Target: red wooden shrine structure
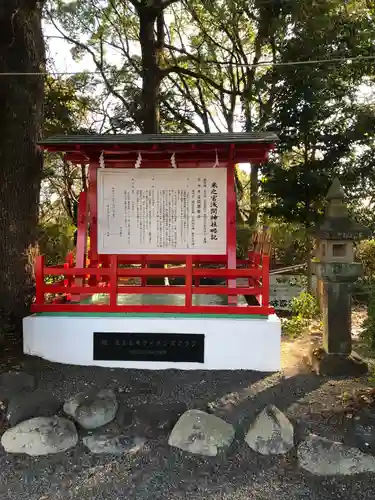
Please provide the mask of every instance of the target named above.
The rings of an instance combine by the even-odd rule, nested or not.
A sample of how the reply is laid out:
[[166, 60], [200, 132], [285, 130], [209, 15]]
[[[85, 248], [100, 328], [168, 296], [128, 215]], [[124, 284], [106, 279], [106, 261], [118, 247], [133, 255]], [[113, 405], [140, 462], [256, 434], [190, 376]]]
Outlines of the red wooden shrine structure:
[[[38, 256], [35, 263], [36, 299], [32, 307], [32, 312], [86, 313], [163, 313], [206, 314], [267, 315], [275, 311], [269, 304], [269, 257], [267, 253], [252, 251], [244, 261], [236, 258], [236, 198], [234, 168], [237, 163], [260, 163], [266, 160], [277, 139], [277, 135], [270, 133], [225, 133], [221, 134], [139, 135], [91, 135], [50, 137], [40, 143], [41, 148], [47, 151], [63, 154], [65, 161], [88, 166], [88, 176], [87, 191], [82, 192], [79, 199], [78, 210], [76, 252], [68, 255], [64, 264], [46, 268], [43, 256]], [[98, 253], [98, 217], [97, 172], [102, 167], [125, 169], [144, 168], [170, 168], [172, 177], [174, 168], [226, 168], [227, 174], [227, 249], [224, 255], [106, 255]], [[166, 305], [118, 304], [119, 294], [165, 295], [176, 294], [185, 296], [184, 305]], [[216, 295], [229, 297], [226, 305], [194, 305], [193, 295]], [[146, 281], [152, 277], [181, 278], [183, 285], [152, 286]], [[108, 303], [92, 303], [87, 299], [95, 294], [108, 294]], [[238, 295], [255, 296], [254, 305], [238, 305]], [[222, 280], [222, 284], [206, 285], [200, 281], [208, 278]], [[47, 284], [47, 278], [52, 276], [55, 282]], [[163, 268], [154, 265], [170, 265]], [[240, 277], [242, 285], [237, 286]]]

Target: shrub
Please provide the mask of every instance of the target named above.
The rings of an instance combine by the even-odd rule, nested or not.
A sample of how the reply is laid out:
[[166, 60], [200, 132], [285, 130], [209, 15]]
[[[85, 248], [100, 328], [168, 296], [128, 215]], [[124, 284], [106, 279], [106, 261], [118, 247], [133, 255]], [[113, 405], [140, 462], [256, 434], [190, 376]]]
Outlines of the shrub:
[[40, 254], [44, 255], [46, 260], [46, 265], [55, 265], [63, 263], [68, 252], [74, 249], [74, 235], [75, 227], [67, 223], [58, 224], [56, 223], [48, 223], [39, 226], [38, 237], [38, 241]]
[[319, 307], [316, 298], [312, 295], [307, 292], [301, 292], [299, 296], [294, 298], [293, 299], [291, 304], [292, 312], [295, 315], [305, 319], [312, 319], [316, 317], [319, 313]]
[[357, 302], [367, 304], [370, 299], [370, 296], [372, 285], [375, 279], [375, 240], [364, 240], [359, 243], [356, 248], [356, 260], [362, 264], [363, 268], [363, 275], [353, 284], [352, 291], [353, 299]]
[[362, 339], [371, 350], [375, 350], [375, 280], [371, 281], [369, 297], [367, 312], [368, 312], [367, 318], [363, 321], [362, 328], [361, 335]]
[[358, 260], [363, 264], [364, 275], [367, 279], [372, 281], [375, 277], [375, 240], [365, 240], [360, 242], [357, 246], [356, 251], [356, 256]]
[[302, 334], [309, 324], [312, 319], [316, 318], [319, 314], [319, 307], [316, 298], [312, 295], [306, 292], [301, 292], [300, 296], [293, 298], [291, 306], [293, 316], [290, 318], [283, 321], [282, 328], [283, 333], [291, 338], [295, 338]]

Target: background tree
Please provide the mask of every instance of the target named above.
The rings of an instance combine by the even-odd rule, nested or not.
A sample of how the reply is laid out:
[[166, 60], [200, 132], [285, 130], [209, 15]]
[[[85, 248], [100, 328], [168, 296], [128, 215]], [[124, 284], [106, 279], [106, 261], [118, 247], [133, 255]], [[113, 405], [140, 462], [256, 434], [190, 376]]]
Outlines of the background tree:
[[[368, 61], [357, 61], [352, 64], [314, 63], [302, 65], [287, 65], [299, 59], [300, 48], [304, 46], [304, 59], [315, 61], [370, 54], [370, 49], [375, 43], [375, 34], [371, 29], [367, 8], [351, 10], [348, 4], [341, 4], [334, 0], [329, 2], [316, 2], [308, 7], [304, 4], [303, 11], [295, 10], [293, 28], [288, 37], [278, 41], [279, 52], [278, 61], [285, 65], [274, 68], [272, 77], [279, 82], [275, 91], [272, 116], [267, 126], [279, 131], [280, 140], [276, 162], [268, 164], [263, 173], [263, 192], [270, 203], [264, 212], [291, 223], [297, 223], [304, 228], [306, 236], [306, 260], [309, 266], [311, 259], [311, 247], [310, 230], [322, 214], [325, 196], [334, 176], [339, 175], [342, 183], [354, 192], [359, 179], [358, 152], [373, 143], [368, 132], [373, 129], [375, 116], [372, 109], [360, 103], [358, 89], [373, 71]], [[311, 278], [311, 268], [308, 273]]]
[[[99, 103], [88, 95], [90, 85], [80, 77], [56, 78], [50, 76], [46, 78], [44, 108], [44, 123], [43, 130], [44, 136], [87, 133], [92, 133], [90, 114], [96, 113]], [[75, 166], [63, 160], [63, 155], [50, 154], [46, 152], [44, 156], [44, 165], [41, 191], [40, 220], [45, 221], [68, 217], [71, 223], [75, 224], [75, 207], [78, 201], [79, 192], [86, 189], [86, 165]]]
[[[74, 249], [74, 234], [76, 229], [78, 202], [81, 191], [85, 191], [87, 187], [87, 168], [86, 164], [74, 165], [64, 159], [62, 155], [45, 152], [39, 210], [38, 243], [40, 252], [46, 255], [48, 264], [54, 265], [62, 262], [68, 252]], [[54, 78], [50, 76], [46, 78], [43, 132], [45, 136], [57, 134], [70, 134], [91, 133], [93, 128], [97, 126], [102, 103], [88, 95], [92, 90], [90, 80], [86, 74], [67, 78]]]
[[[251, 207], [239, 207], [248, 225], [255, 225], [257, 219], [272, 226], [290, 224], [298, 234], [305, 233], [322, 211], [323, 197], [334, 172], [344, 176], [355, 209], [364, 190], [371, 197], [372, 151], [372, 106], [362, 104], [357, 91], [364, 83], [368, 89], [374, 79], [371, 61], [344, 63], [338, 59], [373, 54], [374, 40], [372, 13], [366, 1], [310, 0], [303, 2], [257, 1], [201, 2], [190, 0], [158, 4], [150, 1], [147, 6], [155, 11], [150, 16], [153, 32], [149, 31], [151, 43], [143, 49], [140, 34], [140, 11], [145, 5], [135, 0], [117, 1], [82, 0], [73, 2], [61, 0], [50, 4], [49, 14], [61, 35], [73, 45], [75, 56], [90, 54], [100, 75], [91, 76], [97, 81], [97, 96], [109, 102], [101, 130], [120, 132], [129, 132], [142, 129], [145, 103], [144, 88], [144, 49], [154, 51], [160, 78], [156, 89], [158, 106], [152, 108], [160, 113], [160, 130], [178, 132], [201, 132], [243, 130], [274, 130], [280, 133], [279, 153], [266, 168], [252, 167], [250, 180], [242, 186], [237, 175], [238, 199], [247, 199]], [[298, 254], [309, 243], [306, 239], [299, 247]], [[310, 63], [333, 58], [333, 63]]]

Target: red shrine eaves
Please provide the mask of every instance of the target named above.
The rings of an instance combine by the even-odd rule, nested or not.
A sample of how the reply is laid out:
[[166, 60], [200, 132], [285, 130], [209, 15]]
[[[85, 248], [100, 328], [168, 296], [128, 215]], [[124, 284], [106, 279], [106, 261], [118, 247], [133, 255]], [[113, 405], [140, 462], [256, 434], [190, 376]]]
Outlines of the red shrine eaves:
[[92, 135], [56, 136], [45, 139], [39, 143], [42, 148], [51, 152], [64, 152], [66, 160], [75, 163], [87, 163], [95, 161], [103, 154], [106, 165], [113, 167], [133, 167], [140, 152], [142, 156], [142, 162], [148, 162], [147, 168], [167, 166], [170, 162], [171, 155], [175, 154], [175, 159], [177, 166], [182, 163], [186, 166], [212, 167], [216, 159], [216, 153], [218, 160], [223, 166], [229, 162], [234, 163], [259, 163], [267, 160], [269, 150], [273, 148], [278, 139], [275, 133], [223, 133], [201, 134], [164, 134]]
[[[236, 200], [234, 176], [234, 168], [236, 163], [260, 163], [266, 161], [269, 153], [278, 139], [274, 133], [216, 133], [218, 134], [96, 135], [57, 136], [40, 141], [41, 148], [50, 152], [64, 153], [64, 159], [73, 163], [88, 165], [88, 189], [80, 195], [78, 210], [78, 231], [75, 259], [69, 254], [64, 265], [45, 268], [43, 256], [36, 259], [36, 300], [32, 308], [33, 312], [99, 312], [110, 313], [119, 312], [140, 313], [254, 314], [267, 315], [274, 311], [269, 304], [269, 256], [262, 253], [250, 252], [247, 259], [238, 260], [236, 256]], [[104, 169], [173, 169], [184, 168], [212, 169], [217, 168], [226, 168], [226, 208], [226, 249], [221, 255], [193, 254], [187, 250], [180, 253], [150, 254], [102, 254], [98, 249], [98, 171]], [[134, 295], [185, 295], [184, 305], [149, 305], [119, 304], [119, 296]], [[213, 295], [228, 296], [228, 305], [206, 305], [194, 304], [194, 296]], [[152, 286], [147, 284], [147, 278], [157, 277], [182, 278], [183, 285]], [[94, 304], [86, 299], [98, 293], [109, 295], [108, 304]], [[255, 305], [237, 306], [238, 295], [255, 298]], [[65, 277], [52, 285], [45, 282], [48, 275]], [[206, 279], [225, 281], [215, 286], [204, 285]], [[153, 268], [150, 264], [168, 264], [174, 267], [158, 269]], [[241, 277], [249, 284], [238, 287], [236, 281]], [[129, 277], [137, 278], [139, 282], [129, 285]], [[55, 300], [46, 300], [46, 296], [55, 296]]]

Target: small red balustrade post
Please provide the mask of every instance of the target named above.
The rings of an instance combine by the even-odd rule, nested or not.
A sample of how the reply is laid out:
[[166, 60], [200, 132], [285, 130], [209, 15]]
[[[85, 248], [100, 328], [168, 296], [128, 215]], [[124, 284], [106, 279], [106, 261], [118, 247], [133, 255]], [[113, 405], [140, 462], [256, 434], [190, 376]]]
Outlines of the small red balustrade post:
[[117, 294], [118, 278], [117, 273], [118, 263], [118, 259], [117, 255], [111, 255], [110, 258], [110, 306], [112, 307], [116, 307], [117, 305]]
[[186, 266], [185, 285], [186, 289], [185, 302], [185, 307], [189, 310], [192, 306], [192, 301], [193, 289], [192, 291], [193, 285], [193, 259], [192, 255], [187, 255], [186, 258]]
[[267, 307], [269, 306], [270, 288], [270, 278], [269, 273], [270, 267], [269, 256], [263, 254], [262, 263], [262, 306]]

